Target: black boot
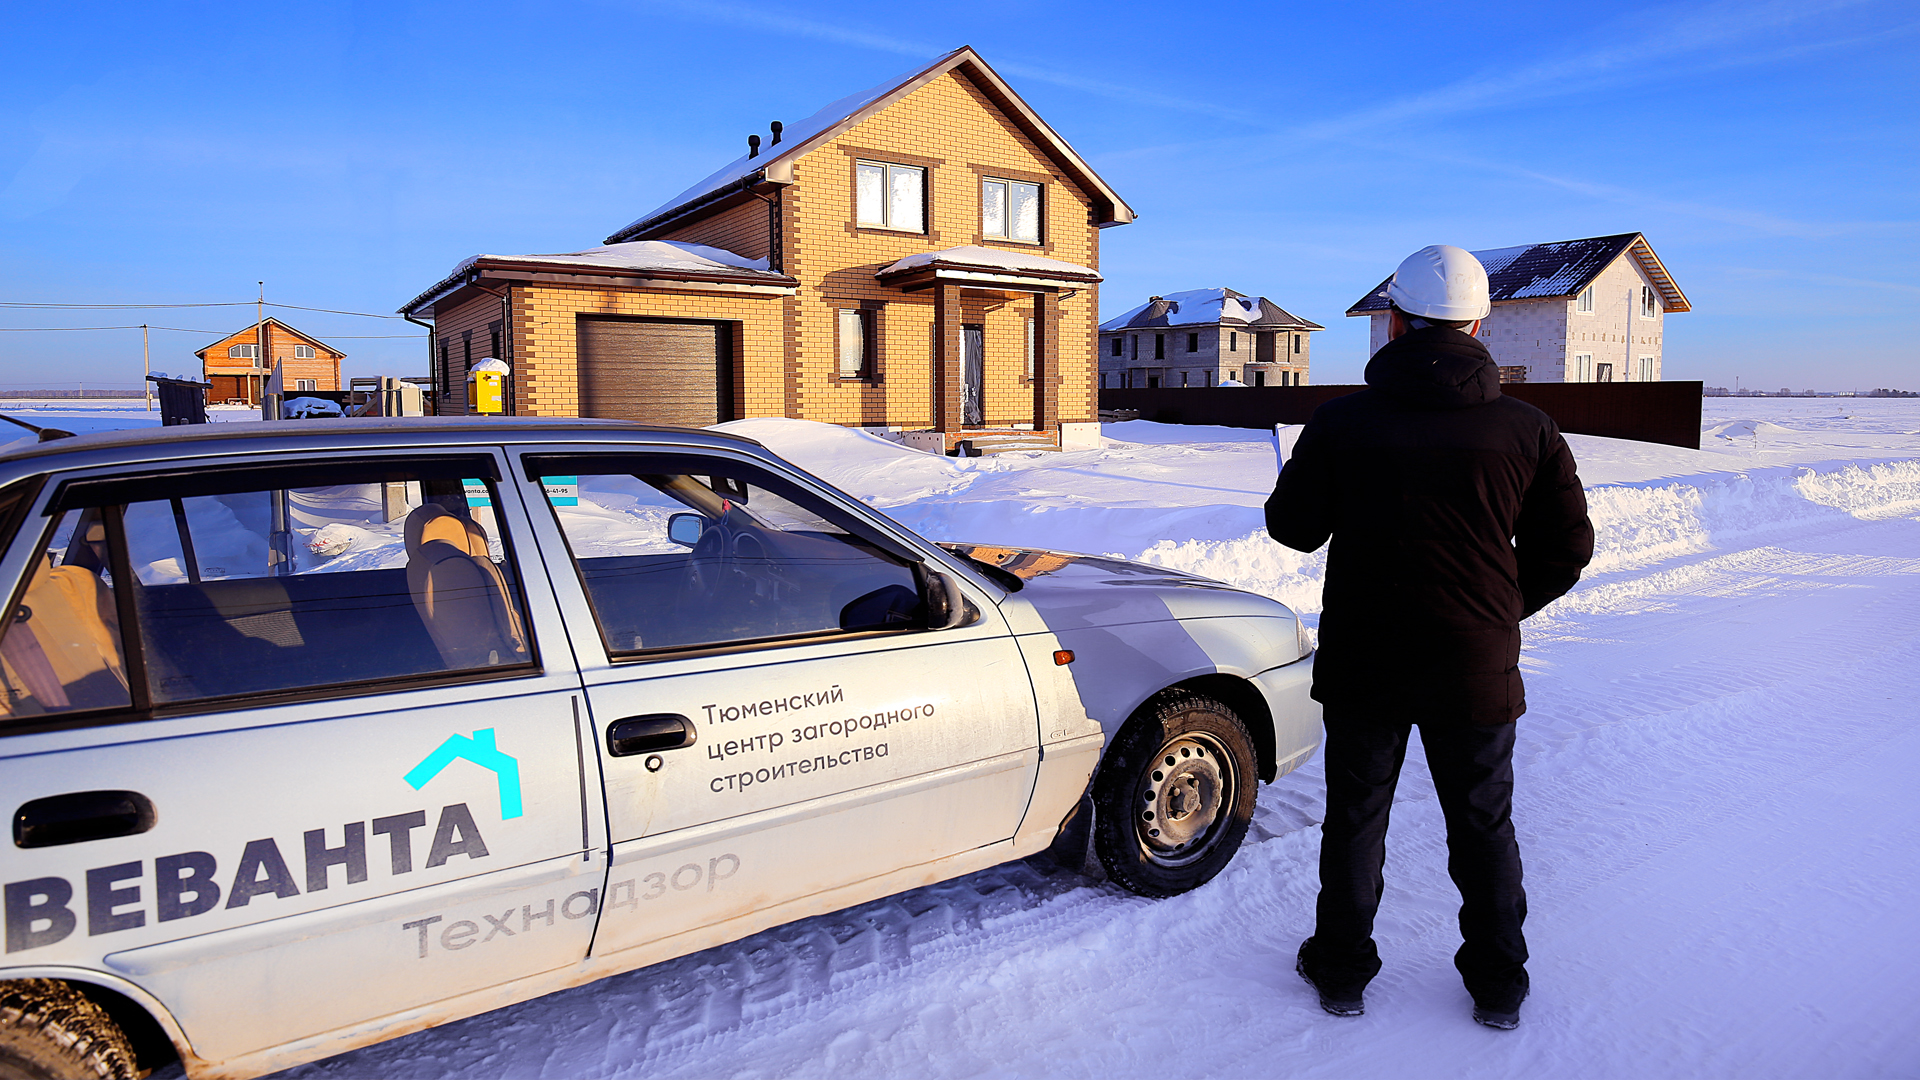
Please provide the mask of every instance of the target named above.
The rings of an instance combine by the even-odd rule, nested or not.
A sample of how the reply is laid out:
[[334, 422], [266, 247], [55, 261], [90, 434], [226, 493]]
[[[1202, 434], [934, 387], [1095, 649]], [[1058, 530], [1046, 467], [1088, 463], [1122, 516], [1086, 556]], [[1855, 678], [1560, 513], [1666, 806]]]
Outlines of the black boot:
[[1296, 970], [1316, 991], [1320, 1005], [1327, 1013], [1337, 1016], [1359, 1016], [1364, 1014], [1363, 992], [1364, 982], [1357, 985], [1349, 983], [1344, 985], [1331, 981], [1324, 981], [1310, 970], [1309, 953], [1314, 940], [1310, 938], [1302, 943], [1297, 957]]

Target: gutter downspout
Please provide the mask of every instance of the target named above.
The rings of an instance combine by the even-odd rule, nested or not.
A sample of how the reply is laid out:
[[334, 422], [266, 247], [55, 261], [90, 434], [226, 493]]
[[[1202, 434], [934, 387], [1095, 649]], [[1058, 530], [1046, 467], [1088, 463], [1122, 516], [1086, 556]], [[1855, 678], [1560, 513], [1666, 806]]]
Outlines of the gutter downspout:
[[435, 390], [434, 415], [439, 413], [439, 397], [441, 374], [437, 361], [437, 331], [434, 325], [417, 319], [408, 311], [402, 309], [400, 313], [405, 320], [428, 330], [427, 344], [429, 356], [429, 373]]

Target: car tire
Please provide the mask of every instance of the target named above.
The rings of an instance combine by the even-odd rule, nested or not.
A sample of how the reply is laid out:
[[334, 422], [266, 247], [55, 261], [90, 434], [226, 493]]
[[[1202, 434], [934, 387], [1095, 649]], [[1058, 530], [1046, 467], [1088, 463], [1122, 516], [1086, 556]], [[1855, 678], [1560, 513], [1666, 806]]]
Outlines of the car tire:
[[136, 1059], [127, 1037], [102, 1008], [64, 981], [48, 979], [0, 980], [0, 1080], [132, 1080], [137, 1074]]
[[1182, 690], [1157, 695], [1128, 720], [1105, 755], [1094, 785], [1094, 848], [1110, 879], [1140, 896], [1166, 897], [1189, 891], [1209, 881], [1229, 864], [1244, 838], [1252, 818], [1257, 784], [1256, 754], [1244, 724], [1230, 708], [1215, 699]]

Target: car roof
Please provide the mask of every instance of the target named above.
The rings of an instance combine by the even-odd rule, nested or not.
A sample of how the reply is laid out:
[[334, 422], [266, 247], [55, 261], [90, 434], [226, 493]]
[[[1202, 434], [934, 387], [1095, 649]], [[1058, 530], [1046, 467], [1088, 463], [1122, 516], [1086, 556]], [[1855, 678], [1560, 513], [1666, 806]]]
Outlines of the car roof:
[[761, 443], [744, 436], [707, 429], [644, 424], [620, 420], [577, 418], [404, 417], [400, 418], [332, 418], [271, 422], [234, 422], [142, 428], [74, 435], [25, 445], [0, 454], [0, 467], [36, 458], [52, 458], [105, 451], [159, 450], [164, 458], [189, 456], [198, 451], [217, 454], [245, 453], [248, 440], [292, 439], [319, 451], [334, 445], [363, 447], [370, 439], [384, 445], [405, 445], [411, 434], [427, 445], [469, 441], [458, 436], [485, 435], [485, 442], [542, 442], [629, 436], [653, 436], [640, 441], [661, 441], [693, 446], [732, 446], [765, 451]]

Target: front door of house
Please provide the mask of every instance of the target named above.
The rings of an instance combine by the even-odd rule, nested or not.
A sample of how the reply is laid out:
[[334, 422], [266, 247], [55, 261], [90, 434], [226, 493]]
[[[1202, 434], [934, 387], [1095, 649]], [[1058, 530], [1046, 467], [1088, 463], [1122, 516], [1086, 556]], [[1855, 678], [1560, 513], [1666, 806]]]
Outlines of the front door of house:
[[984, 425], [983, 389], [984, 373], [984, 327], [977, 324], [963, 325], [962, 400], [962, 423], [968, 426]]

